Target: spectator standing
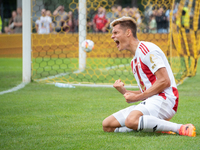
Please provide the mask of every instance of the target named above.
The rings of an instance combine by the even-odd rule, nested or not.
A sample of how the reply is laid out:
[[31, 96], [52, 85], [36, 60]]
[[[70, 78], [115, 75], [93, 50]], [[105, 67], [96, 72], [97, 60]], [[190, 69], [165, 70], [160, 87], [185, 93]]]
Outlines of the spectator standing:
[[2, 32], [2, 25], [1, 14], [0, 17], [0, 35]]
[[111, 12], [106, 13], [106, 18], [108, 19], [109, 23], [113, 21], [115, 18], [116, 20], [117, 14], [117, 6], [115, 5], [114, 4], [111, 8]]
[[22, 33], [22, 8], [17, 8], [17, 15], [14, 19], [14, 21], [15, 33]]
[[6, 33], [14, 33], [15, 32], [14, 29], [15, 29], [14, 24], [14, 18], [17, 16], [17, 12], [16, 11], [12, 11], [12, 16], [9, 20], [9, 22], [8, 26], [4, 27], [5, 34]]
[[119, 5], [118, 4], [116, 12], [117, 16], [117, 17], [121, 17], [122, 15], [122, 7], [123, 6]]
[[98, 8], [98, 13], [94, 16], [93, 23], [94, 28], [95, 32], [106, 32], [106, 30], [109, 24], [108, 20], [106, 19], [105, 12], [105, 8], [101, 7]]
[[64, 11], [65, 7], [64, 9], [64, 6], [59, 6], [53, 13], [54, 18], [55, 16], [56, 25], [56, 29], [55, 27], [56, 32], [61, 32], [59, 31], [63, 32], [64, 30], [63, 31], [63, 26], [66, 22], [67, 18], [67, 14], [68, 16], [67, 12]]
[[63, 27], [64, 31], [66, 32], [70, 32], [71, 33], [75, 32], [75, 28], [76, 24], [74, 23], [76, 22], [73, 16], [73, 15], [72, 11], [69, 11], [68, 14], [68, 18]]
[[38, 34], [46, 34], [50, 33], [51, 25], [52, 21], [51, 17], [46, 15], [46, 11], [47, 10], [43, 9], [41, 11], [41, 16], [36, 22], [36, 30]]
[[183, 7], [181, 19], [181, 23], [182, 27], [184, 27], [186, 29], [186, 33], [189, 33], [190, 23], [190, 18], [189, 11], [187, 7]]
[[134, 13], [134, 18], [135, 16], [137, 23], [137, 27], [138, 25], [139, 27], [142, 22], [141, 16], [139, 12], [139, 9], [135, 7], [132, 8], [132, 9]]
[[[167, 18], [168, 27], [168, 31], [169, 31], [170, 23], [170, 12], [171, 12], [170, 8], [166, 11], [165, 15]], [[175, 20], [175, 14], [176, 14], [178, 10], [176, 6], [176, 5], [175, 3], [173, 10], [173, 14], [172, 19], [173, 23]]]
[[157, 33], [157, 24], [155, 18], [156, 17], [152, 14], [150, 17], [149, 28], [149, 33]]
[[52, 15], [50, 10], [46, 10], [46, 16], [50, 18], [51, 22], [50, 27], [50, 32], [53, 32], [53, 28], [55, 28], [55, 26], [53, 22], [52, 21]]
[[163, 8], [159, 8], [156, 18], [157, 28], [157, 32], [160, 33], [167, 33], [168, 26], [167, 17], [166, 18], [164, 11], [163, 13]]

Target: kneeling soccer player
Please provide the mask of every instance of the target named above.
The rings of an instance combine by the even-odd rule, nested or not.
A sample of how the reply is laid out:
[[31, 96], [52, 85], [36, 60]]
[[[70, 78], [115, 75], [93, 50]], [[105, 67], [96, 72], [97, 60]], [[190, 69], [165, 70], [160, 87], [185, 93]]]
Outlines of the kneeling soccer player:
[[103, 130], [107, 132], [129, 132], [134, 130], [137, 131], [155, 132], [159, 131], [169, 133], [177, 133], [180, 135], [190, 136], [194, 137], [196, 134], [194, 125], [190, 124], [183, 125], [167, 121], [173, 117], [177, 111], [179, 95], [173, 74], [167, 59], [165, 55], [160, 48], [151, 42], [139, 41], [136, 34], [137, 29], [135, 20], [130, 17], [123, 17], [115, 20], [111, 23], [112, 31], [112, 38], [115, 42], [119, 51], [128, 50], [133, 54], [133, 58], [131, 62], [132, 71], [138, 84], [140, 91], [129, 91], [124, 87], [124, 83], [120, 80], [115, 81], [114, 86], [119, 92], [123, 94], [125, 98], [127, 103], [131, 103], [135, 102], [142, 101], [139, 105], [133, 105], [129, 107], [119, 111], [108, 117], [103, 121]]

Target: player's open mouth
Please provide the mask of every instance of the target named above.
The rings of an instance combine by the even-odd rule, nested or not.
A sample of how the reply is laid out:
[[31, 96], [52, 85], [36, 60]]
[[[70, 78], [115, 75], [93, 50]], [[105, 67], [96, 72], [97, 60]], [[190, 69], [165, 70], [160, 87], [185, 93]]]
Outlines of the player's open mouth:
[[115, 40], [115, 42], [117, 45], [118, 48], [120, 43], [118, 40], [117, 40]]

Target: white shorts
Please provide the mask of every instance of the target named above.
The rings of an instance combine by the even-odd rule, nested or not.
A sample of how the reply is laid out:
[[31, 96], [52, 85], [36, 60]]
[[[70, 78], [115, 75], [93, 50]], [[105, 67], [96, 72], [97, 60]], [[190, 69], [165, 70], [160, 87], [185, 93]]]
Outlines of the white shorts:
[[174, 116], [176, 112], [171, 107], [169, 104], [170, 103], [168, 99], [164, 99], [160, 96], [155, 95], [143, 101], [139, 104], [137, 105], [133, 105], [124, 109], [121, 110], [113, 114], [113, 116], [117, 119], [121, 126], [125, 126], [125, 121], [128, 116], [133, 110], [137, 110], [142, 112], [144, 116], [145, 115], [149, 115], [154, 116], [160, 119], [166, 120], [170, 119]]

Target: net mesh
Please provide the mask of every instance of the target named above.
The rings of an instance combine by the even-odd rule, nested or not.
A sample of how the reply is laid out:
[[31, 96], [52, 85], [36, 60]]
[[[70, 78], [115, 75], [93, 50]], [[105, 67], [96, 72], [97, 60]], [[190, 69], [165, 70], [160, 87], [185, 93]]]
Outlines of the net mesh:
[[[128, 51], [119, 52], [116, 47], [115, 44], [111, 38], [111, 30], [108, 25], [103, 33], [96, 32], [93, 22], [94, 18], [100, 6], [104, 9], [101, 9], [106, 12], [107, 23], [118, 17], [125, 16], [130, 16], [136, 19], [138, 27], [138, 32], [137, 36], [140, 41], [149, 41], [154, 43], [162, 49], [169, 61], [177, 83], [181, 83], [185, 77], [194, 76], [196, 72], [200, 44], [199, 40], [199, 20], [200, 2], [197, 0], [183, 0], [176, 2], [172, 0], [141, 0], [141, 4], [137, 7], [125, 7], [121, 9], [114, 6], [116, 5], [114, 0], [87, 0], [87, 28], [87, 39], [94, 41], [95, 45], [94, 49], [89, 53], [87, 53], [86, 66], [83, 71], [79, 71], [79, 40], [78, 27], [79, 23], [78, 18], [78, 0], [56, 0], [52, 1], [38, 0], [32, 0], [32, 54], [32, 80], [40, 82], [59, 82], [89, 84], [113, 84], [117, 79], [121, 79], [126, 84], [132, 85], [136, 84], [133, 74], [131, 70], [130, 62], [133, 57]], [[151, 14], [158, 12], [161, 10], [166, 14], [168, 10], [168, 20], [167, 33], [150, 33], [149, 23]], [[50, 28], [50, 33], [46, 34], [41, 34], [35, 33], [38, 29], [39, 23], [37, 23], [41, 16], [41, 12], [43, 8], [49, 10], [52, 21]], [[66, 18], [61, 17], [62, 22], [60, 23], [57, 18], [60, 14], [55, 15], [55, 11], [60, 5], [65, 7], [66, 14]], [[183, 15], [183, 10], [185, 11], [185, 15]]]

